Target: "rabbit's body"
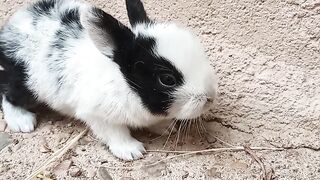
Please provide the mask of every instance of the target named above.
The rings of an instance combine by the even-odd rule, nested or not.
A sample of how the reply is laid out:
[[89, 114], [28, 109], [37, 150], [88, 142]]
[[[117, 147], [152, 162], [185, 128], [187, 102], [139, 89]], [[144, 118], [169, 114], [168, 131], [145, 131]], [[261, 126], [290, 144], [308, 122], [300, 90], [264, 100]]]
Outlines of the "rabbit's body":
[[[128, 160], [141, 157], [144, 150], [142, 143], [131, 137], [128, 127], [147, 127], [171, 118], [190, 119], [197, 117], [207, 110], [215, 97], [216, 89], [216, 81], [208, 61], [206, 61], [199, 42], [195, 40], [188, 31], [180, 30], [176, 25], [157, 25], [150, 21], [146, 16], [141, 2], [137, 0], [127, 0], [127, 5], [130, 21], [134, 29], [132, 31], [103, 11], [84, 2], [75, 0], [41, 0], [14, 13], [0, 32], [0, 63], [8, 77], [5, 83], [2, 104], [5, 119], [12, 130], [27, 132], [33, 131], [37, 120], [35, 114], [29, 111], [30, 107], [39, 103], [43, 103], [62, 113], [84, 121], [102, 141], [108, 145], [110, 149], [117, 157]], [[198, 67], [197, 71], [193, 70]]]
[[[151, 116], [146, 112], [136, 94], [132, 93], [116, 63], [114, 63], [112, 58], [113, 52], [113, 46], [107, 47], [109, 52], [109, 56], [100, 53], [89, 36], [88, 31], [82, 23], [84, 20], [90, 6], [86, 4], [75, 1], [69, 1], [57, 0], [53, 5], [48, 7], [47, 12], [37, 11], [33, 6], [18, 12], [13, 16], [3, 30], [0, 36], [1, 47], [6, 54], [11, 59], [25, 68], [25, 79], [26, 88], [32, 92], [36, 97], [38, 101], [45, 103], [54, 109], [71, 116], [82, 119], [93, 119], [100, 118], [106, 120], [112, 120], [117, 119], [117, 123], [141, 127], [149, 124]], [[103, 118], [111, 117], [107, 119]]]

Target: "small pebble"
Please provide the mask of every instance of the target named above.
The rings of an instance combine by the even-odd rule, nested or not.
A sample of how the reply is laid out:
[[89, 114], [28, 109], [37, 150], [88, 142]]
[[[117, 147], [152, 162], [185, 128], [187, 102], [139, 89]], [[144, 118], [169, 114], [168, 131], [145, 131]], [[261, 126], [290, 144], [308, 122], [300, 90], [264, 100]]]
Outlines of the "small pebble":
[[0, 164], [0, 173], [7, 172], [9, 169], [10, 168], [6, 165], [2, 164]]
[[90, 140], [88, 137], [84, 137], [79, 140], [79, 145], [86, 145], [91, 142], [91, 138]]
[[206, 141], [211, 144], [212, 143], [214, 143], [218, 140], [216, 138], [211, 135], [207, 134], [206, 137]]
[[6, 133], [0, 133], [0, 151], [3, 149], [11, 143], [10, 136]]
[[45, 178], [56, 179], [53, 173], [49, 171], [46, 170], [42, 172], [43, 176], [47, 177]]
[[[147, 174], [154, 177], [159, 177], [164, 176], [168, 173], [167, 172], [166, 164], [163, 162], [160, 163], [155, 165], [149, 166], [147, 163], [146, 165], [143, 169]], [[150, 161], [153, 162], [155, 161]]]
[[133, 178], [129, 177], [122, 177], [118, 180], [135, 180]]
[[167, 171], [166, 170], [162, 170], [161, 172], [161, 176], [166, 176], [167, 175]]
[[4, 132], [6, 129], [7, 125], [5, 121], [0, 121], [0, 132]]
[[53, 127], [51, 125], [47, 125], [45, 126], [40, 130], [44, 133], [47, 134], [51, 134], [53, 131]]
[[75, 167], [71, 167], [69, 170], [69, 175], [72, 177], [77, 177], [81, 175], [82, 173], [80, 169], [78, 167], [74, 166]]
[[41, 138], [40, 141], [40, 146], [39, 151], [43, 153], [47, 153], [52, 151], [48, 146], [47, 142], [45, 138]]
[[21, 143], [20, 144], [16, 144], [13, 146], [12, 147], [12, 151], [15, 152], [16, 152], [21, 149], [22, 146]]
[[113, 180], [111, 176], [105, 167], [100, 167], [98, 171], [98, 178], [102, 180]]
[[182, 179], [186, 179], [189, 175], [189, 172], [185, 172], [185, 173], [182, 177]]
[[193, 178], [195, 177], [195, 173], [191, 172], [190, 171], [189, 175], [192, 179]]
[[57, 139], [55, 141], [55, 146], [59, 146], [59, 145], [64, 143], [69, 139], [70, 135], [71, 134], [66, 133], [62, 133], [57, 135]]
[[239, 161], [234, 161], [236, 162], [232, 162], [230, 166], [235, 169], [244, 170], [245, 170], [249, 167], [248, 166], [246, 163]]
[[217, 168], [214, 167], [212, 168], [207, 171], [207, 175], [210, 177], [219, 178], [221, 178], [221, 172], [219, 172], [218, 173]]
[[90, 178], [94, 178], [96, 176], [96, 172], [94, 170], [90, 169], [88, 169], [87, 172], [87, 177]]
[[55, 175], [64, 177], [72, 164], [72, 161], [70, 160], [66, 160], [62, 162], [59, 165], [54, 168], [54, 173]]
[[19, 143], [19, 140], [15, 139], [13, 139], [13, 144], [15, 144], [15, 145]]

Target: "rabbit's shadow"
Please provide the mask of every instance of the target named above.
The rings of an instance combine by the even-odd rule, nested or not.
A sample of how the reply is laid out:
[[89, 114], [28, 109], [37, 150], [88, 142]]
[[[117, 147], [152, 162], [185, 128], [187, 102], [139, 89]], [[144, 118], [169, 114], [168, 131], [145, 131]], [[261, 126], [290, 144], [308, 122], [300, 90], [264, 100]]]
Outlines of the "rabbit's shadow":
[[[223, 143], [228, 140], [222, 140], [227, 137], [230, 130], [227, 128], [220, 129], [222, 128], [217, 124], [221, 124], [221, 119], [213, 116], [215, 115], [213, 114], [196, 123], [187, 123], [177, 122], [175, 125], [177, 131], [172, 133], [168, 135], [162, 135], [154, 134], [144, 129], [133, 130], [132, 133], [138, 140], [144, 143], [147, 149], [154, 150], [181, 151], [202, 150], [212, 148], [224, 147], [228, 144]], [[60, 131], [79, 131], [84, 129], [85, 125], [81, 121], [70, 118], [63, 115], [50, 109], [45, 106], [40, 106], [35, 108], [34, 112], [36, 112], [38, 117], [38, 126], [36, 131], [41, 131], [42, 128], [49, 124], [55, 124], [56, 128], [61, 128]], [[173, 125], [167, 129], [171, 132]]]

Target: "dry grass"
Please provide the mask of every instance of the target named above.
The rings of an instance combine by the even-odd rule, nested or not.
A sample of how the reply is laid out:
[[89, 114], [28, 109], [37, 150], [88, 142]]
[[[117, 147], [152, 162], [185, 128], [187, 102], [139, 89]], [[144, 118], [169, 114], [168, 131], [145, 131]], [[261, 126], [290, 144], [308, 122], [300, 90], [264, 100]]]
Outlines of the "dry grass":
[[25, 179], [28, 180], [33, 180], [37, 178], [39, 174], [47, 168], [53, 162], [57, 160], [62, 157], [65, 153], [75, 145], [78, 141], [80, 139], [88, 132], [88, 128], [87, 128], [84, 130], [72, 139], [66, 143], [66, 145], [54, 153], [53, 153], [51, 157], [49, 158], [38, 168], [29, 176]]

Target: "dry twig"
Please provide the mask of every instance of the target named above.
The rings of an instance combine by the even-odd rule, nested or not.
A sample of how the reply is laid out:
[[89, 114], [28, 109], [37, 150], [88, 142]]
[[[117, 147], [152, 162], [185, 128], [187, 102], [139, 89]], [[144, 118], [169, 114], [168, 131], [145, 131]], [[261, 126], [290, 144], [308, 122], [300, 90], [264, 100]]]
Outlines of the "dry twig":
[[82, 138], [88, 131], [87, 127], [84, 131], [83, 131], [78, 135], [69, 141], [65, 146], [54, 153], [53, 153], [51, 157], [46, 161], [35, 171], [29, 176], [25, 179], [27, 180], [31, 180], [36, 179], [36, 178], [38, 175], [40, 173], [48, 167], [51, 163], [60, 158], [74, 145], [78, 142], [78, 140]]
[[247, 146], [244, 147], [245, 152], [249, 154], [260, 166], [262, 170], [262, 175], [261, 179], [264, 180], [272, 180], [273, 178], [273, 170], [271, 170], [271, 171], [267, 173], [266, 168], [264, 164], [258, 156], [252, 151], [253, 149]]
[[[138, 169], [142, 167], [151, 167], [163, 162], [176, 158], [190, 155], [207, 153], [212, 152], [226, 152], [230, 151], [234, 152], [241, 151], [245, 151], [245, 147], [234, 147], [230, 148], [216, 148], [203, 150], [195, 151], [175, 151], [157, 150], [148, 150], [148, 152], [167, 153], [175, 153], [179, 155], [174, 155], [161, 160], [155, 162], [150, 164], [140, 166], [126, 167], [107, 167], [105, 168], [112, 169], [127, 169], [131, 170], [134, 169]], [[265, 150], [280, 151], [285, 150], [282, 148], [278, 148], [260, 147], [252, 147], [249, 149], [259, 151]]]

